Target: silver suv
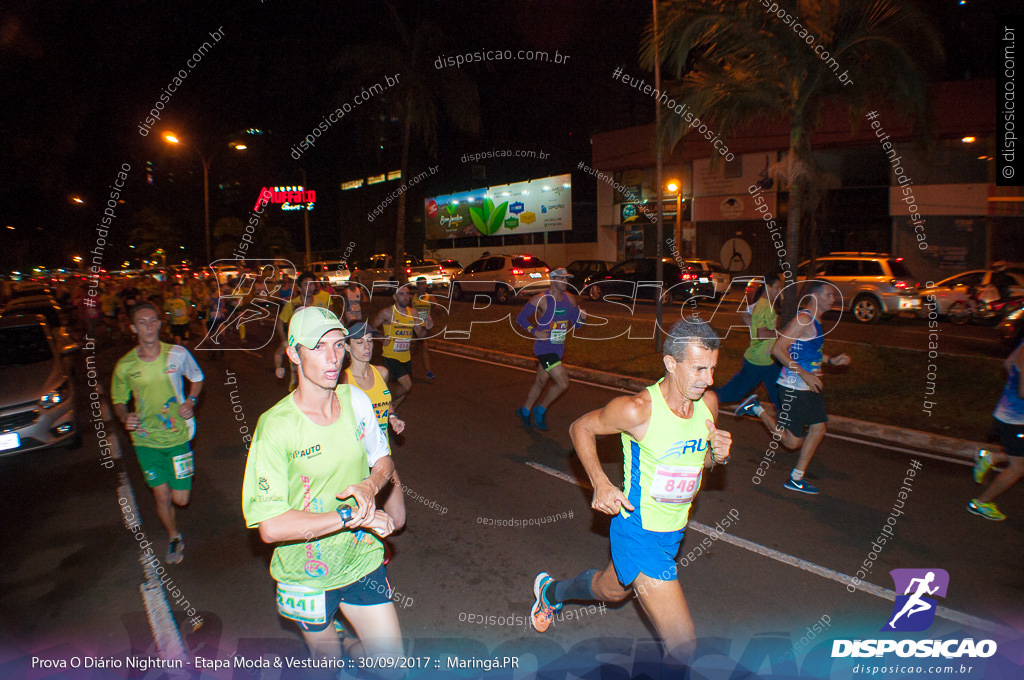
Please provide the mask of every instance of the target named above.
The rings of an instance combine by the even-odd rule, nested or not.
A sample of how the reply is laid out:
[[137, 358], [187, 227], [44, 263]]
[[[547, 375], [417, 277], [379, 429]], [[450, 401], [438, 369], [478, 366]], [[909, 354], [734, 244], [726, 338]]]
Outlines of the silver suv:
[[855, 320], [862, 323], [873, 323], [883, 318], [905, 311], [915, 312], [920, 310], [921, 302], [917, 292], [919, 285], [903, 262], [903, 258], [897, 258], [885, 253], [863, 252], [835, 252], [816, 259], [813, 272], [808, 261], [801, 263], [798, 269], [798, 280], [815, 279], [827, 281], [835, 285], [841, 294], [835, 301], [833, 309], [851, 311]]

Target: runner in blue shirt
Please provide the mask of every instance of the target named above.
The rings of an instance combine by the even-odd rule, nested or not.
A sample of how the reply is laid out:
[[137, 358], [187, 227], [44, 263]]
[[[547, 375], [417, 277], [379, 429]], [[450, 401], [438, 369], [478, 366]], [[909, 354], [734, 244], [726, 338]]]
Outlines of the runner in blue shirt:
[[[549, 273], [550, 290], [532, 297], [517, 317], [515, 322], [536, 338], [533, 351], [539, 363], [534, 383], [523, 406], [515, 411], [526, 427], [531, 427], [531, 415], [538, 430], [547, 430], [546, 419], [547, 408], [569, 387], [569, 375], [561, 362], [564, 354], [564, 343], [570, 328], [581, 326], [587, 316], [578, 306], [574, 296], [566, 291], [569, 275], [566, 269], [560, 268]], [[542, 393], [549, 385], [546, 394], [540, 399]]]

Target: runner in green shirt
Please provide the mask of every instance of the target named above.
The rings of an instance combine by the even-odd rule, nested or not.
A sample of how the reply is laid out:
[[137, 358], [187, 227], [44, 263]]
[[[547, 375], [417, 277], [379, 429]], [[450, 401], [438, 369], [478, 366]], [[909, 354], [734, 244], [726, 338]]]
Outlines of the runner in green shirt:
[[[726, 384], [716, 390], [720, 403], [733, 403], [741, 400], [760, 384], [764, 385], [767, 393], [777, 412], [781, 409], [777, 382], [782, 366], [772, 357], [772, 349], [777, 337], [775, 303], [783, 288], [783, 281], [779, 274], [773, 272], [764, 275], [764, 293], [755, 303], [750, 314], [750, 344], [745, 352], [742, 367]], [[743, 400], [744, 405], [748, 402], [757, 403], [757, 395], [752, 395]]]
[[341, 650], [339, 638], [331, 626], [338, 612], [350, 623], [360, 641], [348, 651], [357, 655], [398, 657], [402, 654], [401, 632], [383, 561], [384, 549], [380, 539], [394, 531], [393, 519], [375, 506], [374, 497], [395, 472], [388, 443], [378, 423], [369, 396], [347, 384], [338, 384], [345, 353], [345, 330], [332, 311], [311, 305], [295, 312], [289, 321], [287, 354], [299, 373], [298, 387], [260, 417], [247, 459], [243, 487], [242, 506], [248, 528], [258, 527], [262, 541], [276, 544], [269, 571], [277, 583], [278, 614], [297, 622], [311, 654], [318, 657], [339, 657]]
[[[189, 503], [193, 465], [193, 454], [189, 443], [195, 434], [194, 408], [203, 385], [204, 375], [192, 356], [183, 346], [163, 343], [159, 340], [161, 321], [157, 308], [148, 302], [131, 307], [130, 328], [137, 334], [139, 345], [117, 361], [112, 380], [111, 394], [115, 413], [130, 433], [138, 460], [156, 500], [157, 513], [169, 536], [168, 564], [177, 564], [183, 560], [184, 542], [177, 527], [174, 506], [185, 506]], [[190, 381], [189, 395], [184, 396], [183, 377]], [[127, 404], [130, 398], [134, 401], [133, 410], [129, 412]]]

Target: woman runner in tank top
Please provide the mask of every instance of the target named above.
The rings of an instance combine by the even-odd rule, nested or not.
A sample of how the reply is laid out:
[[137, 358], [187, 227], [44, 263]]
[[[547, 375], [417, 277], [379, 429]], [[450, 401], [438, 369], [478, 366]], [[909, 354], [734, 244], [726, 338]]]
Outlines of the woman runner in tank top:
[[[370, 398], [379, 426], [387, 439], [389, 423], [396, 434], [402, 434], [405, 428], [405, 422], [398, 418], [391, 410], [391, 395], [387, 385], [388, 369], [383, 366], [374, 366], [369, 363], [373, 352], [372, 342], [375, 332], [362, 321], [349, 327], [346, 341], [349, 347], [350, 365], [345, 369], [343, 382], [356, 386]], [[406, 512], [399, 478], [396, 471], [392, 478], [393, 484], [384, 486], [379, 495], [385, 499], [383, 506], [385, 512], [393, 518], [396, 532], [405, 525]]]

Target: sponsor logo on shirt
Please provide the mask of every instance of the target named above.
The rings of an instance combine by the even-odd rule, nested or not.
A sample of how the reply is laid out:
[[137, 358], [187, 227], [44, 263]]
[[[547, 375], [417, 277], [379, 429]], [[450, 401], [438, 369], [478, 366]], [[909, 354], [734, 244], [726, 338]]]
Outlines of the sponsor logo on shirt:
[[296, 451], [291, 454], [291, 459], [304, 458], [309, 459], [321, 455], [321, 447], [320, 443], [302, 450]]
[[676, 458], [692, 453], [704, 451], [708, 443], [707, 439], [693, 439], [685, 441], [680, 440], [671, 446], [662, 457], [658, 458], [659, 462], [671, 457]]

